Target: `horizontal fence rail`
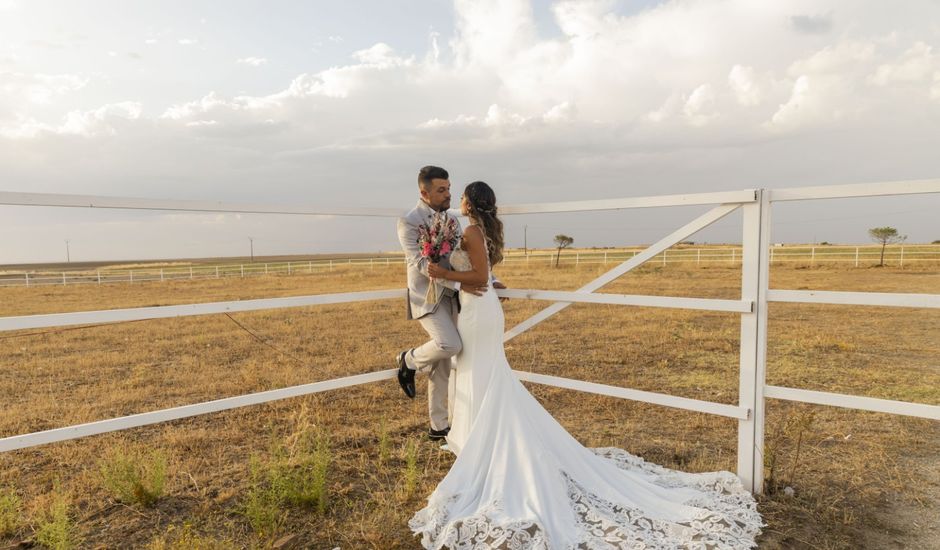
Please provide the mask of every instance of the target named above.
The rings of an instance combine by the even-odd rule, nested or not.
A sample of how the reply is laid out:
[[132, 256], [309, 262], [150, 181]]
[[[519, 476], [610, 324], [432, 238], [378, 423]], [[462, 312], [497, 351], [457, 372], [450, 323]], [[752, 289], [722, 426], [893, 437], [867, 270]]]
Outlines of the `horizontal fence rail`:
[[[940, 420], [940, 406], [770, 385], [766, 384], [767, 306], [772, 302], [927, 308], [940, 308], [940, 295], [770, 289], [768, 271], [772, 262], [799, 261], [811, 263], [829, 261], [860, 262], [877, 254], [880, 263], [880, 247], [813, 246], [776, 247], [770, 245], [770, 215], [773, 202], [931, 193], [940, 194], [940, 179], [767, 190], [757, 190], [505, 206], [500, 211], [505, 214], [594, 211], [668, 206], [713, 205], [712, 209], [641, 251], [562, 251], [562, 263], [617, 263], [615, 267], [574, 292], [518, 289], [496, 291], [500, 296], [553, 302], [549, 306], [509, 330], [503, 335], [506, 342], [575, 303], [696, 309], [740, 314], [741, 328], [738, 405], [730, 405], [516, 370], [520, 380], [738, 419], [738, 475], [752, 492], [761, 492], [763, 483], [764, 399], [771, 398]], [[6, 317], [0, 318], [0, 331], [177, 317], [404, 298], [405, 289], [385, 290], [251, 300]], [[78, 438], [394, 378], [395, 369], [391, 369], [155, 411], [0, 439], [0, 452]], [[742, 298], [735, 300], [598, 293], [601, 288], [644, 263], [694, 263], [717, 261], [742, 265]], [[354, 209], [195, 201], [181, 201], [71, 195], [0, 192], [0, 205], [45, 206], [281, 214], [397, 217], [402, 212], [391, 209]], [[673, 248], [691, 235], [739, 208], [743, 209], [742, 246], [738, 248]], [[240, 276], [278, 273], [278, 263], [260, 266], [188, 266], [178, 278], [193, 278], [204, 269], [219, 278], [234, 271]], [[937, 246], [888, 247], [884, 259], [904, 262], [936, 260]], [[508, 255], [506, 262], [547, 263], [559, 260], [558, 253]], [[70, 276], [92, 278], [99, 284], [119, 275], [112, 272], [77, 273], [58, 273], [66, 285]], [[139, 270], [127, 271], [130, 280], [164, 280], [177, 278], [171, 269], [163, 268], [158, 279]], [[401, 263], [401, 258], [383, 257], [385, 266]], [[295, 262], [285, 262], [288, 275], [298, 272]], [[347, 266], [365, 265], [364, 259], [349, 259]], [[300, 262], [312, 273], [314, 262]], [[370, 257], [369, 266], [382, 265]], [[26, 284], [31, 275], [20, 274]]]
[[940, 420], [940, 406], [859, 396], [768, 385], [765, 388], [765, 396], [777, 399], [831, 406], [877, 412]]
[[[12, 269], [0, 272], [0, 286], [39, 286], [58, 285], [160, 282], [203, 279], [221, 279], [233, 277], [277, 276], [315, 274], [352, 269], [402, 268], [407, 264], [402, 256], [382, 256], [367, 258], [344, 258], [317, 260], [236, 264], [216, 264], [173, 267], [124, 269], [116, 268], [58, 271], [35, 269], [28, 271]], [[868, 267], [879, 264], [881, 260], [880, 246], [825, 246], [811, 247], [796, 245], [771, 247], [770, 264], [787, 262], [814, 265], [833, 263], [852, 263], [856, 267]], [[507, 253], [502, 262], [508, 266], [524, 264], [533, 267], [560, 265], [603, 265], [622, 262], [639, 254], [644, 249], [628, 250], [609, 251], [565, 251], [559, 256], [555, 252]], [[687, 265], [742, 264], [743, 254], [740, 248], [727, 247], [669, 248], [652, 257], [647, 263], [654, 266]], [[940, 262], [940, 245], [887, 246], [884, 258], [885, 264], [900, 266], [922, 262]]]

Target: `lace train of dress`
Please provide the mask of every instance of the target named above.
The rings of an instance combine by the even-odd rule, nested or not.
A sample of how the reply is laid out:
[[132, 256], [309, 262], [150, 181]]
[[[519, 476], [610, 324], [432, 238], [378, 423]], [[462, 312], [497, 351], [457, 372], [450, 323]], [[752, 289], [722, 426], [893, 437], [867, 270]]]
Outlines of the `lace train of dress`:
[[447, 446], [458, 455], [452, 467], [429, 498], [427, 506], [415, 514], [408, 524], [426, 549], [633, 549], [731, 549], [752, 548], [763, 524], [753, 498], [731, 472], [687, 473], [670, 470], [647, 462], [618, 448], [588, 449], [581, 445], [539, 404], [514, 375], [506, 359], [502, 341], [504, 326], [503, 312], [495, 292], [489, 291], [480, 297], [461, 295], [462, 307], [457, 324], [464, 346], [456, 361], [456, 388], [453, 420]]

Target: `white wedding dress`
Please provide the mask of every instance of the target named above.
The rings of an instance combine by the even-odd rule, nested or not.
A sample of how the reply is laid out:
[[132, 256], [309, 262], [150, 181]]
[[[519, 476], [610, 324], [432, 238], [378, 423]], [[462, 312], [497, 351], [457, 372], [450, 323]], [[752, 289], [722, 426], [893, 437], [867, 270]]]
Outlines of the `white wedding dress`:
[[[581, 445], [536, 401], [515, 376], [506, 359], [503, 345], [504, 315], [496, 293], [491, 290], [478, 297], [462, 292], [458, 328], [464, 346], [456, 359], [456, 389], [452, 424], [446, 445], [458, 455], [452, 467], [429, 498], [427, 506], [415, 514], [408, 524], [426, 549], [586, 549], [733, 549], [752, 548], [763, 524], [752, 495], [744, 489], [736, 476], [728, 471], [691, 474], [667, 469], [615, 448], [589, 449]], [[450, 255], [453, 268], [462, 271], [471, 269], [465, 251], [459, 250]]]

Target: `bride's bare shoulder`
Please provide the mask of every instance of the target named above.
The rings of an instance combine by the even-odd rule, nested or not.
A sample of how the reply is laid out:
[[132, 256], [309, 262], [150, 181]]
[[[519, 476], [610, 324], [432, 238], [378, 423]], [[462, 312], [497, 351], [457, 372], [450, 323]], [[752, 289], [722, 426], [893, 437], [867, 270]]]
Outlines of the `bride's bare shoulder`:
[[482, 228], [476, 224], [468, 224], [464, 230], [463, 237], [463, 241], [474, 244], [480, 243], [481, 245], [484, 237]]

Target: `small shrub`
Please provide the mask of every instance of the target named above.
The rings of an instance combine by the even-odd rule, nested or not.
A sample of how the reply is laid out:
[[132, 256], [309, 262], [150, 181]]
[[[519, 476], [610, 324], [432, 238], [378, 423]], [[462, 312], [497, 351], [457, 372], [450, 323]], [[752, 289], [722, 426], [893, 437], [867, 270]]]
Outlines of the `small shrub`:
[[321, 514], [326, 512], [329, 501], [328, 481], [331, 458], [330, 442], [327, 434], [314, 426], [305, 403], [290, 419], [291, 426], [288, 435], [281, 437], [275, 433], [269, 447], [269, 455], [266, 460], [254, 455], [250, 462], [251, 484], [243, 505], [243, 512], [256, 534], [262, 537], [270, 537], [276, 533], [284, 518], [286, 505], [311, 507]]
[[283, 480], [276, 468], [270, 468], [257, 457], [253, 455], [250, 460], [250, 473], [251, 485], [246, 496], [242, 512], [254, 532], [261, 538], [271, 537], [276, 533], [284, 518], [284, 513], [281, 508], [284, 496]]
[[233, 544], [227, 541], [221, 541], [211, 537], [198, 535], [193, 530], [191, 524], [185, 523], [181, 528], [171, 525], [167, 530], [166, 534], [153, 540], [147, 547], [147, 550], [226, 550], [236, 548]]
[[[804, 436], [815, 421], [815, 413], [811, 411], [789, 413], [771, 429], [769, 428], [765, 442], [764, 465], [768, 472], [765, 481], [765, 489], [769, 494], [773, 494], [781, 488], [795, 485]], [[787, 446], [795, 446], [786, 481], [780, 479], [778, 471], [784, 468], [779, 464], [782, 454], [782, 449]]]
[[19, 527], [20, 521], [20, 502], [17, 496], [13, 490], [4, 490], [0, 492], [0, 537], [5, 537], [14, 534]]
[[111, 452], [99, 463], [99, 472], [103, 486], [113, 494], [119, 501], [129, 504], [136, 503], [145, 506], [152, 506], [163, 494], [166, 480], [167, 460], [165, 454], [160, 451], [152, 451], [146, 454], [141, 451], [127, 451], [119, 449]]
[[69, 504], [66, 496], [60, 493], [56, 486], [51, 506], [38, 523], [35, 535], [36, 542], [47, 548], [54, 550], [69, 550], [80, 546], [81, 540], [69, 515]]
[[309, 439], [298, 453], [283, 465], [287, 501], [295, 505], [314, 506], [319, 513], [325, 513], [328, 502], [328, 489], [327, 484], [331, 454], [329, 441], [325, 433], [317, 432], [312, 435], [308, 434]]
[[390, 458], [391, 454], [390, 441], [386, 419], [383, 417], [380, 424], [379, 445], [379, 449], [378, 458], [380, 465], [386, 464]]
[[409, 440], [406, 444], [404, 451], [406, 465], [404, 475], [404, 489], [406, 498], [411, 496], [416, 488], [418, 479], [417, 458], [417, 446], [414, 440]]
[[930, 244], [940, 244], [940, 240], [935, 240]]

